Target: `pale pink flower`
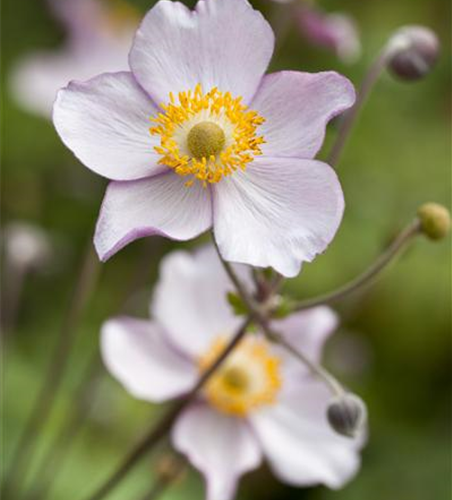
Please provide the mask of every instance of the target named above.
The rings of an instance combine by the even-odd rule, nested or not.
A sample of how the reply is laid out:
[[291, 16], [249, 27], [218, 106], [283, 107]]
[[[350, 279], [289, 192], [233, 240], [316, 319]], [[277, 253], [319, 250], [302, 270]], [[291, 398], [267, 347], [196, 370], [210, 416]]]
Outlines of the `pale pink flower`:
[[10, 80], [10, 91], [18, 103], [28, 111], [50, 118], [57, 91], [71, 80], [76, 79], [85, 80], [105, 71], [118, 71], [127, 69], [130, 46], [139, 20], [131, 6], [120, 0], [108, 3], [100, 0], [48, 0], [48, 4], [53, 15], [64, 26], [67, 38], [63, 47], [55, 51], [44, 50], [32, 53], [23, 58], [13, 69]]
[[189, 240], [213, 227], [215, 238], [223, 257], [228, 260], [264, 267], [270, 266], [286, 276], [296, 276], [303, 261], [310, 261], [330, 243], [341, 221], [344, 205], [343, 194], [335, 173], [327, 164], [313, 159], [323, 143], [327, 121], [354, 104], [354, 88], [347, 79], [334, 72], [312, 74], [286, 71], [264, 76], [274, 48], [274, 36], [269, 24], [246, 0], [200, 0], [194, 12], [179, 3], [162, 0], [148, 12], [136, 34], [129, 58], [131, 72], [104, 74], [85, 83], [74, 82], [59, 92], [54, 109], [54, 124], [63, 141], [88, 168], [112, 180], [107, 190], [96, 229], [95, 246], [101, 259], [106, 260], [131, 241], [141, 237], [158, 234], [177, 240]]
[[[276, 476], [285, 483], [301, 486], [323, 484], [333, 489], [340, 488], [356, 474], [360, 464], [359, 451], [364, 437], [348, 438], [336, 434], [327, 423], [326, 412], [331, 396], [323, 384], [311, 376], [306, 367], [280, 348], [266, 341], [260, 332], [248, 334], [209, 381], [197, 398], [184, 410], [172, 429], [172, 444], [207, 478], [207, 500], [231, 500], [241, 475], [258, 467], [265, 457]], [[212, 247], [205, 247], [193, 255], [179, 250], [165, 257], [151, 307], [152, 321], [121, 316], [107, 321], [102, 327], [101, 344], [103, 359], [108, 369], [134, 397], [147, 401], [161, 402], [180, 397], [190, 391], [203, 371], [218, 355], [243, 320], [233, 314], [225, 296], [232, 288]], [[313, 361], [319, 362], [324, 343], [337, 325], [336, 315], [328, 307], [318, 307], [275, 322], [271, 325], [284, 335], [286, 339]], [[245, 283], [251, 283], [246, 269], [237, 267]]]

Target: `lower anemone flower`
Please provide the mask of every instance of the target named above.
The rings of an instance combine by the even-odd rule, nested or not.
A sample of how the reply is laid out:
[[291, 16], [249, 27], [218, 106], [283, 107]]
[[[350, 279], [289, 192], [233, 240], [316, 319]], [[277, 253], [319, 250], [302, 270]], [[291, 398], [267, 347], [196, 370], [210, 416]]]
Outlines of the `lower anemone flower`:
[[54, 108], [54, 124], [63, 141], [88, 168], [112, 180], [108, 187], [96, 229], [95, 245], [100, 258], [105, 260], [134, 239], [156, 234], [179, 240], [192, 239], [212, 227], [221, 254], [227, 260], [264, 267], [270, 266], [286, 276], [296, 276], [303, 261], [309, 261], [325, 249], [334, 236], [342, 218], [344, 203], [342, 191], [335, 173], [328, 165], [314, 159], [323, 141], [327, 122], [354, 104], [354, 88], [347, 79], [333, 72], [313, 74], [288, 71], [263, 76], [273, 52], [274, 36], [269, 24], [246, 0], [200, 0], [194, 12], [179, 3], [161, 0], [147, 14], [136, 34], [129, 58], [131, 72], [104, 74], [84, 83], [74, 82], [59, 92]]
[[[207, 478], [207, 500], [229, 500], [233, 497], [241, 474], [258, 467], [265, 456], [277, 478], [292, 485], [307, 486], [321, 483], [333, 488], [339, 488], [357, 472], [362, 437], [348, 438], [336, 434], [329, 426], [326, 415], [331, 396], [323, 384], [311, 376], [307, 369], [281, 348], [270, 343], [258, 332], [249, 332], [209, 380], [198, 397], [181, 415], [173, 427], [172, 443]], [[233, 314], [225, 298], [231, 286], [212, 247], [206, 247], [193, 255], [178, 251], [166, 257], [162, 265], [162, 273], [151, 308], [153, 321], [123, 317], [113, 318], [103, 325], [101, 338], [103, 359], [111, 374], [117, 378], [133, 396], [147, 401], [160, 402], [185, 395], [193, 388], [198, 378], [215, 359], [243, 321]], [[336, 326], [336, 316], [328, 307], [319, 307], [273, 322], [272, 326], [311, 360], [319, 362], [323, 345]], [[251, 283], [243, 269], [238, 269], [244, 282]]]

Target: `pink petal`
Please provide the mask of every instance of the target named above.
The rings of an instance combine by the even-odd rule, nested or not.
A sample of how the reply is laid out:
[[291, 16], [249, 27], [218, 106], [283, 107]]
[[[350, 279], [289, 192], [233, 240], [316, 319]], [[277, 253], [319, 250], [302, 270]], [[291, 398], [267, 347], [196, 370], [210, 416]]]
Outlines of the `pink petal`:
[[118, 317], [104, 323], [101, 333], [101, 351], [104, 362], [111, 374], [120, 381], [127, 391], [137, 398], [155, 402], [159, 402], [176, 397], [187, 392], [194, 386], [198, 375], [194, 365], [181, 356], [165, 342], [165, 332], [158, 324], [148, 321], [125, 317]]
[[186, 410], [176, 423], [172, 435], [172, 440], [176, 449], [187, 456], [193, 466], [203, 473], [207, 482], [207, 500], [232, 500], [234, 496], [240, 476], [246, 472], [257, 468], [261, 461], [261, 451], [259, 446], [244, 420], [224, 415], [215, 411], [204, 405], [197, 405]]
[[[195, 358], [207, 351], [216, 337], [221, 336], [229, 336], [237, 330], [243, 319], [235, 316], [226, 298], [227, 292], [234, 291], [234, 287], [223, 269], [215, 250], [212, 245], [202, 248], [193, 254], [181, 251], [173, 252], [164, 258], [161, 268], [159, 281], [155, 289], [152, 307], [152, 314], [166, 329], [174, 345], [178, 346], [183, 352]], [[236, 270], [243, 281], [251, 282], [249, 271], [242, 266], [236, 266]]]
[[308, 382], [304, 379], [295, 391], [286, 395], [280, 403], [253, 414], [250, 418], [254, 430], [273, 471], [281, 481], [298, 486], [306, 486], [322, 484], [334, 489], [340, 488], [356, 474], [360, 464], [359, 450], [363, 443], [363, 436], [353, 439], [340, 436], [331, 429], [326, 418], [326, 409], [331, 396], [323, 384], [312, 380]]
[[290, 158], [258, 158], [243, 172], [239, 171], [215, 185], [214, 194], [214, 225], [215, 237], [223, 257], [229, 261], [245, 263], [262, 267], [270, 266], [285, 276], [290, 277], [296, 276], [303, 261], [312, 261], [316, 254], [324, 251], [335, 235], [342, 217], [344, 205], [343, 194], [335, 172], [328, 165], [314, 160], [305, 160]]
[[266, 142], [262, 147], [263, 155], [306, 158], [307, 159], [315, 157], [324, 140], [326, 126], [328, 121], [353, 105], [355, 98], [355, 94], [353, 86], [349, 80], [335, 72], [325, 72], [313, 74], [291, 71], [285, 71], [266, 75], [263, 79], [258, 91], [250, 106], [267, 120], [259, 128], [259, 135], [263, 135]]
[[131, 73], [123, 72], [101, 75], [85, 83], [73, 82], [59, 92], [55, 103], [53, 116], [54, 124], [65, 145], [72, 150], [79, 160], [96, 173], [113, 180], [131, 180], [154, 175], [165, 170], [164, 166], [158, 165], [159, 155], [152, 149], [159, 142], [150, 135], [149, 129], [151, 125], [150, 117], [156, 113], [156, 107], [135, 81]]
[[129, 243], [139, 238], [154, 235], [159, 235], [182, 241], [193, 239], [211, 227], [212, 221], [211, 198], [210, 191], [197, 183], [190, 187], [185, 186], [186, 179], [173, 173], [173, 172], [135, 181], [121, 182], [111, 182], [108, 187], [104, 198], [96, 229], [94, 240], [95, 246], [101, 260], [105, 261], [118, 251]]
[[142, 86], [157, 103], [169, 102], [169, 91], [176, 93], [193, 89], [199, 82], [205, 91], [217, 86], [221, 91], [230, 91], [234, 97], [242, 96], [245, 103], [249, 102], [254, 94], [271, 58], [274, 44], [274, 35], [269, 25], [259, 12], [255, 11], [246, 0], [199, 0], [195, 11], [191, 11], [182, 4], [162, 0], [147, 14], [138, 31], [130, 55], [130, 66], [134, 74]]
[[328, 338], [338, 326], [338, 319], [337, 314], [330, 308], [325, 306], [321, 306], [292, 314], [283, 320], [273, 321], [272, 325], [277, 331], [281, 333], [288, 342], [296, 348], [300, 350], [311, 360], [315, 362], [320, 362], [324, 345]]

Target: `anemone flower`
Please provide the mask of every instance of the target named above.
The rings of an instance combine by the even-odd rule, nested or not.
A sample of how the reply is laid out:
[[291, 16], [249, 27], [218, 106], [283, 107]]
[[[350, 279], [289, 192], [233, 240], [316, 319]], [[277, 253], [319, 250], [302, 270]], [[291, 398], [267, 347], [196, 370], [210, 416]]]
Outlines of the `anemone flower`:
[[[172, 429], [172, 443], [206, 478], [208, 500], [230, 500], [234, 495], [241, 475], [259, 466], [263, 458], [267, 460], [275, 475], [282, 481], [291, 485], [306, 486], [322, 484], [334, 489], [342, 487], [357, 472], [362, 437], [347, 438], [334, 433], [327, 422], [326, 411], [331, 398], [324, 385], [312, 377], [306, 368], [280, 348], [270, 343], [258, 332], [250, 332], [214, 374], [197, 398], [183, 412]], [[177, 251], [165, 257], [151, 307], [152, 321], [120, 316], [109, 320], [102, 327], [101, 344], [102, 356], [109, 371], [134, 397], [151, 402], [161, 402], [182, 396], [192, 389], [197, 379], [219, 354], [243, 320], [233, 314], [225, 298], [231, 286], [213, 249], [205, 247], [193, 254]], [[318, 307], [275, 322], [271, 325], [314, 362], [319, 362], [323, 345], [336, 326], [338, 318], [328, 307]], [[239, 268], [244, 282], [251, 283], [245, 269]]]
[[51, 118], [52, 108], [58, 90], [74, 78], [84, 80], [106, 71], [120, 71], [128, 68], [127, 58], [130, 46], [139, 19], [133, 8], [121, 0], [114, 0], [107, 3], [100, 0], [48, 0], [50, 12], [64, 27], [67, 39], [63, 48], [56, 51], [45, 50], [27, 55], [13, 69], [10, 80], [10, 90], [14, 98], [24, 109], [47, 118]]
[[137, 32], [129, 56], [130, 72], [103, 74], [85, 83], [73, 82], [59, 92], [54, 108], [54, 124], [63, 141], [88, 168], [112, 180], [107, 189], [95, 233], [95, 246], [101, 259], [105, 260], [136, 238], [158, 234], [180, 241], [194, 238], [212, 227], [221, 255], [227, 260], [263, 267], [272, 267], [287, 277], [296, 276], [303, 261], [310, 261], [330, 243], [340, 223], [344, 206], [343, 194], [335, 172], [326, 164], [314, 159], [323, 142], [327, 121], [353, 104], [355, 96], [352, 83], [335, 72], [307, 73], [288, 71], [264, 75], [273, 51], [274, 37], [269, 24], [246, 0], [200, 0], [193, 12], [180, 3], [161, 0], [148, 12]]

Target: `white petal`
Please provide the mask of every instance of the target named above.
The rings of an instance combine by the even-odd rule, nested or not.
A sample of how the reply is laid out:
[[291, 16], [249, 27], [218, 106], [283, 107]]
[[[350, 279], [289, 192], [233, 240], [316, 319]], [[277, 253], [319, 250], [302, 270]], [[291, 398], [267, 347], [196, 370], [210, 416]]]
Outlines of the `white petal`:
[[96, 249], [101, 260], [105, 261], [130, 242], [142, 237], [154, 235], [160, 235], [183, 241], [194, 238], [208, 229], [212, 222], [211, 199], [210, 191], [197, 183], [190, 187], [185, 186], [186, 180], [177, 174], [169, 173], [135, 181], [123, 182], [111, 182], [107, 189], [97, 224], [94, 241]]
[[283, 335], [286, 340], [293, 346], [298, 349], [310, 359], [315, 362], [320, 362], [325, 342], [338, 326], [338, 315], [330, 308], [325, 306], [321, 306], [295, 313], [282, 320], [272, 321], [272, 327]]
[[[234, 287], [226, 274], [213, 246], [205, 246], [193, 254], [181, 251], [174, 252], [165, 257], [162, 262], [159, 281], [155, 289], [152, 307], [152, 314], [166, 329], [173, 343], [190, 356], [196, 357], [203, 353], [209, 348], [215, 337], [222, 335], [228, 337], [236, 331], [243, 319], [235, 316], [226, 298], [228, 291], [234, 291]], [[251, 277], [248, 269], [243, 266], [234, 266], [243, 282], [251, 286]]]
[[229, 261], [245, 263], [262, 267], [272, 267], [286, 277], [292, 277], [298, 274], [302, 261], [312, 261], [317, 254], [323, 252], [334, 237], [342, 217], [344, 205], [343, 194], [335, 172], [326, 164], [313, 160], [304, 160], [292, 158], [260, 158], [253, 161], [245, 172], [238, 171], [216, 184], [213, 192], [215, 237], [223, 257]]
[[192, 465], [203, 473], [207, 482], [207, 500], [232, 500], [234, 496], [240, 476], [246, 472], [257, 468], [261, 461], [261, 451], [255, 438], [248, 427], [245, 420], [224, 415], [217, 412], [204, 405], [197, 405], [186, 410], [176, 423], [173, 429], [172, 438], [175, 448], [186, 455], [189, 459]]
[[147, 14], [138, 31], [130, 55], [130, 67], [140, 83], [157, 103], [168, 102], [170, 90], [176, 94], [181, 91], [193, 90], [198, 83], [202, 84], [204, 92], [216, 87], [223, 91], [230, 91], [234, 97], [242, 96], [245, 103], [250, 101], [255, 92], [271, 58], [274, 42], [274, 35], [269, 25], [259, 12], [255, 11], [246, 0], [200, 0], [197, 4], [195, 11], [190, 11], [181, 3], [162, 0]]
[[189, 391], [195, 384], [198, 374], [193, 364], [173, 350], [165, 341], [165, 332], [158, 324], [148, 321], [125, 317], [118, 317], [104, 323], [101, 333], [101, 349], [103, 360], [111, 374], [120, 381], [131, 394], [138, 398], [150, 401], [158, 402], [173, 398]]
[[274, 472], [282, 481], [293, 485], [304, 486], [323, 484], [333, 489], [340, 488], [356, 474], [360, 464], [359, 450], [363, 443], [363, 436], [353, 439], [340, 436], [331, 429], [326, 418], [326, 409], [331, 396], [320, 382], [304, 380], [292, 394], [285, 393], [283, 401], [274, 406], [253, 414], [250, 419], [264, 452]]
[[355, 92], [353, 86], [349, 80], [335, 72], [324, 72], [312, 74], [293, 71], [283, 71], [265, 76], [250, 107], [258, 112], [266, 120], [259, 128], [259, 135], [263, 135], [265, 142], [261, 148], [264, 155], [279, 157], [294, 157], [310, 159], [316, 155], [324, 140], [326, 125], [334, 117], [352, 106], [355, 99]]
[[115, 180], [130, 180], [150, 176], [164, 171], [166, 167], [158, 164], [159, 156], [152, 148], [158, 144], [158, 140], [150, 135], [151, 118], [158, 110], [136, 82], [131, 73], [122, 72], [101, 75], [86, 82], [72, 82], [59, 92], [54, 106], [53, 121], [58, 132], [66, 146], [73, 151], [80, 161], [93, 171], [107, 178]]

